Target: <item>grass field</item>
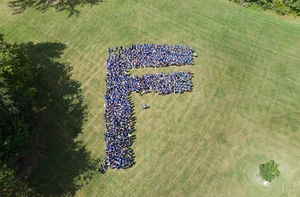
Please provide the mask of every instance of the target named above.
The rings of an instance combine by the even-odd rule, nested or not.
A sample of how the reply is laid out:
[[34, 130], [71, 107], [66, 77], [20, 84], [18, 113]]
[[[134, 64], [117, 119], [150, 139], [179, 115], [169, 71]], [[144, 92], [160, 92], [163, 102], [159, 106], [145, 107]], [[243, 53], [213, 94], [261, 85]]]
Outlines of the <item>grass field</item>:
[[[158, 1], [136, 0], [109, 0], [96, 6], [79, 8], [81, 12], [78, 17], [67, 17], [69, 13], [50, 10], [44, 13], [30, 10], [20, 15], [12, 15], [12, 10], [6, 6], [7, 0], [0, 0], [0, 31], [8, 42], [53, 42], [62, 43], [67, 46], [60, 61], [67, 61], [74, 67], [73, 78], [81, 82], [88, 114], [81, 133], [76, 138], [92, 160], [102, 159], [105, 146], [103, 137], [104, 131], [103, 111], [105, 84], [105, 65], [108, 47], [127, 45], [134, 43], [156, 43], [189, 45], [196, 50], [198, 56], [194, 66], [176, 67], [155, 70], [145, 69], [130, 71], [136, 74], [179, 71], [190, 71], [194, 73], [192, 93], [162, 96], [150, 94], [141, 97], [136, 94], [130, 95], [135, 105], [136, 129], [136, 139], [132, 147], [136, 153], [135, 165], [127, 170], [114, 170], [102, 175], [82, 167], [87, 162], [80, 153], [72, 155], [66, 147], [61, 148], [54, 142], [49, 149], [52, 154], [43, 165], [39, 163], [30, 179], [45, 196], [143, 196], [235, 196], [239, 197], [276, 196], [300, 196], [300, 31], [299, 20], [283, 20], [265, 13], [243, 8], [223, 0], [162, 0]], [[257, 176], [259, 164], [270, 160], [274, 159], [279, 165], [280, 175], [267, 187], [261, 184]], [[148, 110], [141, 110], [142, 102], [150, 106]], [[84, 175], [90, 178], [80, 179]]]

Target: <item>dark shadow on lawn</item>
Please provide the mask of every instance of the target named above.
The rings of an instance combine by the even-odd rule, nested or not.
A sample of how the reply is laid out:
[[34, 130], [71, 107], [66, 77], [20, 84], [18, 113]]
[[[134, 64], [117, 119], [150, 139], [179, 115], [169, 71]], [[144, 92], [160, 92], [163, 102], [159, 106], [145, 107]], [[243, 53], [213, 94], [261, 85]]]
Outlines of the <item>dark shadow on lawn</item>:
[[77, 6], [83, 6], [88, 5], [93, 6], [103, 2], [103, 0], [30, 0], [32, 1], [24, 0], [12, 0], [7, 4], [14, 10], [14, 14], [18, 14], [22, 13], [29, 8], [33, 8], [40, 11], [44, 12], [50, 8], [54, 8], [56, 10], [60, 12], [65, 11], [69, 12], [69, 17], [74, 15], [77, 16], [81, 13], [80, 12], [77, 8], [79, 7]]
[[34, 139], [25, 147], [29, 149], [29, 154], [20, 160], [21, 172], [26, 180], [28, 180], [29, 186], [35, 192], [34, 196], [72, 196], [79, 189], [90, 180], [92, 176], [96, 171], [99, 161], [92, 159], [89, 153], [81, 142], [76, 140], [77, 136], [81, 133], [86, 114], [86, 107], [83, 101], [79, 82], [71, 78], [71, 73], [72, 67], [65, 63], [57, 62], [66, 46], [60, 43], [40, 43], [38, 44], [28, 43], [24, 45], [28, 53], [30, 61], [33, 66], [34, 80], [34, 86], [36, 89], [37, 112], [31, 129], [39, 136]]

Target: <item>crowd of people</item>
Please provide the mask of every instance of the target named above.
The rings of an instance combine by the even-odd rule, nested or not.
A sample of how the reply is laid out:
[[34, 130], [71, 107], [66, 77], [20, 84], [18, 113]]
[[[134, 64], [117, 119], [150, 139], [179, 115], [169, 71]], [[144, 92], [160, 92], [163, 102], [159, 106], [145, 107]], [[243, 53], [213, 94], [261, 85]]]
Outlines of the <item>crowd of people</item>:
[[108, 49], [109, 52], [107, 62], [106, 85], [104, 117], [106, 132], [104, 138], [106, 145], [104, 161], [98, 172], [105, 172], [107, 168], [125, 169], [131, 166], [133, 161], [133, 153], [130, 147], [132, 143], [132, 135], [134, 122], [132, 116], [132, 109], [129, 97], [130, 92], [136, 92], [142, 94], [153, 92], [163, 95], [173, 93], [182, 93], [188, 91], [192, 91], [192, 83], [191, 85], [192, 72], [175, 72], [168, 74], [163, 73], [157, 74], [146, 74], [140, 77], [128, 75], [126, 71], [130, 69], [145, 67], [165, 67], [171, 65], [189, 65], [193, 64], [193, 57], [194, 51], [192, 48], [178, 45], [161, 45], [145, 44], [143, 45], [135, 44], [128, 47], [117, 47]]
[[169, 74], [165, 73], [153, 74], [146, 74], [141, 77], [139, 77], [133, 76], [130, 80], [131, 83], [128, 83], [129, 89], [138, 93], [143, 94], [147, 93], [152, 92], [158, 93], [160, 95], [164, 95], [172, 93], [179, 93], [189, 91], [193, 90], [192, 89], [191, 79], [192, 77], [192, 73], [176, 72], [174, 72]]

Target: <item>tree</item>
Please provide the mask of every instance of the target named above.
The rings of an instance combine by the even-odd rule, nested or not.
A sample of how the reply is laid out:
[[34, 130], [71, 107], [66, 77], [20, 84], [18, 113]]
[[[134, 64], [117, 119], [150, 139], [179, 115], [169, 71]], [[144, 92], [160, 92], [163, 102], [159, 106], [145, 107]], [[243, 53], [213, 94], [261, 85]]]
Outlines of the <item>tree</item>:
[[261, 177], [265, 180], [269, 182], [271, 182], [275, 177], [279, 176], [280, 172], [278, 169], [278, 164], [273, 161], [275, 160], [270, 160], [270, 161], [264, 164], [260, 164], [259, 167]]
[[[0, 35], [0, 190], [1, 196], [57, 196], [74, 195], [78, 189], [90, 179], [90, 174], [94, 172], [99, 161], [92, 158], [89, 152], [80, 140], [75, 140], [82, 130], [86, 115], [86, 108], [80, 88], [81, 84], [72, 78], [72, 68], [70, 64], [58, 61], [66, 47], [64, 44], [47, 42], [35, 44], [31, 42], [18, 44], [11, 44], [4, 41], [2, 33]], [[64, 183], [58, 182], [59, 177], [63, 177]], [[58, 178], [53, 180], [53, 175]], [[74, 161], [78, 161], [74, 167]]]
[[300, 0], [229, 0], [240, 4], [245, 7], [249, 7], [252, 6], [256, 8], [258, 7], [263, 9], [264, 10], [274, 10], [277, 14], [281, 15], [292, 14], [298, 16], [300, 16]]
[[30, 120], [33, 113], [34, 99], [35, 90], [32, 85], [32, 74], [27, 55], [24, 49], [24, 46], [15, 44], [9, 44], [4, 41], [2, 33], [0, 35], [0, 151], [0, 188], [1, 196], [27, 196], [28, 194], [27, 184], [19, 177], [18, 177], [16, 172], [17, 168], [17, 160], [25, 153], [24, 148], [25, 143], [28, 141], [30, 134], [29, 128], [30, 124]]
[[0, 160], [5, 163], [8, 164], [13, 162], [24, 152], [23, 145], [27, 142], [30, 135], [29, 128], [30, 123], [33, 113], [33, 107], [35, 103], [34, 97], [35, 93], [35, 89], [32, 84], [33, 77], [27, 55], [23, 45], [11, 44], [4, 42], [3, 35], [0, 35], [0, 112], [0, 149], [1, 147]]
[[0, 190], [1, 196], [28, 196], [29, 194], [29, 192], [27, 184], [17, 177], [15, 171], [9, 168], [8, 168], [6, 164], [1, 164], [0, 162]]
[[79, 6], [90, 5], [92, 6], [102, 2], [104, 0], [46, 0], [48, 1], [42, 0], [11, 0], [8, 5], [16, 12], [14, 13], [21, 13], [28, 9], [29, 8], [35, 8], [36, 10], [43, 11], [43, 12], [50, 8], [54, 8], [58, 11], [65, 11], [65, 10], [69, 12], [69, 16], [75, 15], [78, 16], [80, 12], [76, 7]]

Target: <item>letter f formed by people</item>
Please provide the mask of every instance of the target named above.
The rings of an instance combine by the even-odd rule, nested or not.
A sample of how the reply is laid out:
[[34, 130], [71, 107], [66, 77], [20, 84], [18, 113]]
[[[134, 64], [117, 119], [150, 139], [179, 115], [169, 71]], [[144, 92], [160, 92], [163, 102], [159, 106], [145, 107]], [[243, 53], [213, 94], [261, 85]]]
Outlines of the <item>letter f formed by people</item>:
[[104, 160], [102, 165], [105, 171], [107, 167], [114, 169], [125, 169], [133, 165], [133, 152], [130, 148], [132, 141], [132, 134], [134, 122], [132, 116], [132, 107], [129, 98], [131, 92], [146, 93], [155, 92], [160, 95], [164, 95], [172, 93], [192, 92], [192, 85], [191, 81], [193, 74], [190, 72], [175, 72], [168, 74], [164, 73], [156, 74], [146, 74], [140, 77], [127, 75], [127, 70], [130, 69], [145, 67], [151, 68], [171, 66], [192, 65], [194, 51], [192, 48], [178, 45], [161, 45], [145, 44], [143, 45], [135, 44], [128, 47], [115, 47], [115, 49], [108, 49], [108, 57], [106, 65], [107, 69], [106, 76], [106, 85], [104, 117], [106, 131], [104, 138], [106, 145]]

